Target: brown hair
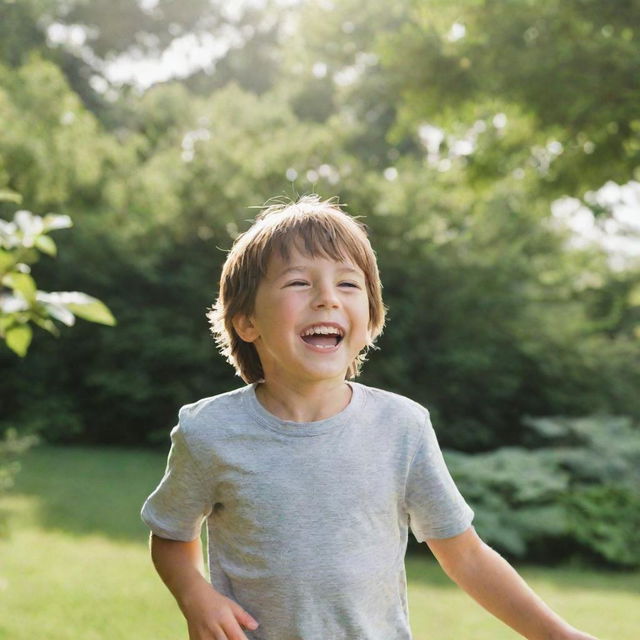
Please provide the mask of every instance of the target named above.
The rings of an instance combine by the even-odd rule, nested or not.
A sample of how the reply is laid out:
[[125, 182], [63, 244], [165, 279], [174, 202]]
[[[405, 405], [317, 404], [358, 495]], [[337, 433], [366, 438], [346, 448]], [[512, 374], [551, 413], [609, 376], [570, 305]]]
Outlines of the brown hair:
[[262, 381], [264, 374], [255, 345], [242, 340], [236, 332], [232, 320], [238, 315], [250, 316], [254, 311], [256, 293], [261, 279], [265, 276], [271, 255], [277, 250], [284, 260], [289, 260], [291, 246], [311, 257], [323, 256], [338, 261], [350, 257], [364, 273], [369, 303], [369, 327], [372, 341], [356, 357], [350, 366], [347, 375], [352, 378], [358, 375], [369, 348], [375, 348], [373, 344], [384, 328], [385, 310], [381, 293], [382, 288], [375, 255], [367, 236], [366, 226], [343, 211], [336, 198], [321, 201], [317, 194], [303, 196], [296, 202], [292, 201], [270, 205], [258, 215], [251, 227], [237, 238], [228, 254], [222, 270], [218, 298], [206, 315], [219, 350], [246, 383]]

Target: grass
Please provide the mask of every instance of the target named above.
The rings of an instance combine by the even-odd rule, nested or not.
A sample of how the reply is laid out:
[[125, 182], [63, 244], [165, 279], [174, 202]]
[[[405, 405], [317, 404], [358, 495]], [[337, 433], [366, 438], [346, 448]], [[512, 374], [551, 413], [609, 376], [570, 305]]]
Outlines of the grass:
[[[187, 637], [184, 623], [170, 595], [152, 570], [147, 551], [147, 532], [138, 515], [139, 507], [163, 473], [165, 455], [131, 450], [42, 447], [27, 453], [15, 488], [0, 504], [9, 517], [9, 536], [0, 540], [0, 640], [81, 640], [183, 640]], [[561, 615], [603, 640], [637, 640], [640, 623], [640, 573], [609, 573], [565, 568], [559, 569], [521, 568], [522, 575]], [[426, 554], [407, 558], [411, 620], [416, 640], [511, 640], [520, 637], [494, 619], [454, 586]]]

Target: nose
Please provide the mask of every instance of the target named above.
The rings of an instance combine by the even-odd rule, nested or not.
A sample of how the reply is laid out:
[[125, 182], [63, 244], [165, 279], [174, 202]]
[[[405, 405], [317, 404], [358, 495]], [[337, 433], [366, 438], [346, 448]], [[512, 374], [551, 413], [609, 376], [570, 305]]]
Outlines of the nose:
[[319, 284], [313, 302], [314, 308], [337, 308], [340, 304], [339, 299], [335, 290], [333, 283]]

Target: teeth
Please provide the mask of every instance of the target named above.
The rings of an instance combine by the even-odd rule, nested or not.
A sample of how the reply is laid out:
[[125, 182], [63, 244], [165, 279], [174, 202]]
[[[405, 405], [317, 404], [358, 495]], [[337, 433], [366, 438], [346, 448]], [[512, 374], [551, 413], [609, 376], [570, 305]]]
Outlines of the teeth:
[[303, 336], [317, 334], [330, 335], [330, 334], [342, 336], [343, 332], [336, 327], [332, 327], [324, 325], [316, 325], [309, 328], [302, 333]]

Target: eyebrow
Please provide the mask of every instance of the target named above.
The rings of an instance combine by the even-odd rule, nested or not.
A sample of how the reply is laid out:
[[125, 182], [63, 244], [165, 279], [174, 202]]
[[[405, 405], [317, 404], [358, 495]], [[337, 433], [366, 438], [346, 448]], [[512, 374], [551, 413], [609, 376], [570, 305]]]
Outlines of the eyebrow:
[[[309, 270], [309, 267], [294, 265], [286, 268], [278, 274], [277, 278], [280, 278], [290, 273], [295, 272], [305, 272]], [[350, 266], [339, 267], [338, 272], [341, 273], [351, 273], [357, 275], [363, 275], [361, 270], [355, 268]]]

